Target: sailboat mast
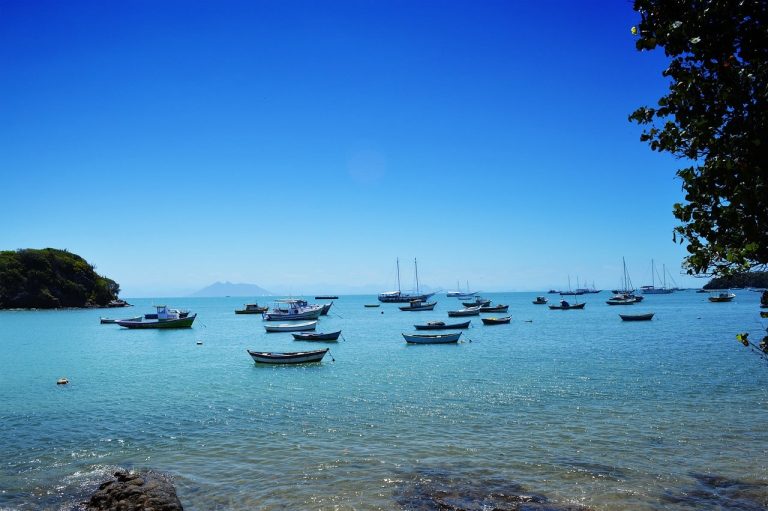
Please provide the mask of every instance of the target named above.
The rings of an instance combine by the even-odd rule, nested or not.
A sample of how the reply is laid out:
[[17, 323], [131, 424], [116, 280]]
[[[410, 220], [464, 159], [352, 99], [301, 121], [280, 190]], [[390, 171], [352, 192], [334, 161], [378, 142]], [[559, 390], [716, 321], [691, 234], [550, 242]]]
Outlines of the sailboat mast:
[[415, 257], [414, 259], [415, 272], [416, 286], [416, 290], [417, 296], [419, 293], [419, 287], [418, 272], [417, 261]]
[[399, 262], [399, 258], [396, 259], [397, 271], [397, 275], [398, 293], [402, 292], [401, 291], [400, 276]]
[[652, 258], [652, 287], [656, 288], [655, 287], [655, 280], [654, 276], [655, 270], [654, 265], [654, 261]]

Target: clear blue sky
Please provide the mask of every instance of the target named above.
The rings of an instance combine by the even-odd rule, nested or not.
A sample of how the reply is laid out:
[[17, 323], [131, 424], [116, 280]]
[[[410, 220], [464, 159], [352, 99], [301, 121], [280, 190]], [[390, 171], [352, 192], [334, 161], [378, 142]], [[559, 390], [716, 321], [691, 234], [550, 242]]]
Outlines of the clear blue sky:
[[314, 2], [278, 1], [0, 1], [0, 249], [58, 247], [78, 253], [121, 284], [124, 297], [186, 294], [218, 280], [255, 283], [278, 292], [379, 291], [394, 287], [394, 258], [401, 257], [404, 284], [412, 281], [411, 259], [418, 257], [421, 281], [435, 288], [454, 288], [457, 280], [485, 290], [535, 290], [567, 286], [568, 275], [610, 289], [618, 284], [624, 255], [636, 285], [650, 283], [650, 260], [665, 263], [680, 285], [701, 285], [702, 281], [679, 276], [684, 247], [672, 243], [672, 204], [682, 199], [681, 184], [673, 172], [682, 163], [650, 151], [627, 118], [634, 108], [655, 102], [665, 91], [663, 53], [637, 53], [630, 30], [638, 19], [629, 2], [395, 1]]

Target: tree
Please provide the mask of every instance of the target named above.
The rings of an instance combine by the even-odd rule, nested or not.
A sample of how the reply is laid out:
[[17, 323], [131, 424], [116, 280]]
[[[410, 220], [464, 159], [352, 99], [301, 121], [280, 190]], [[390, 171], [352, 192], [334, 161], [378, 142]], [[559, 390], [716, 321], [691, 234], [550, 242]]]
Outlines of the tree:
[[759, 0], [635, 0], [634, 9], [641, 15], [641, 22], [631, 30], [637, 36], [636, 47], [640, 52], [662, 47], [671, 61], [662, 74], [669, 79], [669, 92], [658, 100], [658, 107], [640, 107], [628, 118], [645, 127], [640, 139], [649, 143], [652, 150], [670, 153], [688, 164], [676, 172], [682, 181], [686, 202], [673, 205], [673, 214], [682, 224], [674, 229], [673, 240], [682, 243], [687, 240], [688, 255], [684, 264], [689, 274], [723, 274], [765, 268], [768, 263], [768, 58], [768, 1]]

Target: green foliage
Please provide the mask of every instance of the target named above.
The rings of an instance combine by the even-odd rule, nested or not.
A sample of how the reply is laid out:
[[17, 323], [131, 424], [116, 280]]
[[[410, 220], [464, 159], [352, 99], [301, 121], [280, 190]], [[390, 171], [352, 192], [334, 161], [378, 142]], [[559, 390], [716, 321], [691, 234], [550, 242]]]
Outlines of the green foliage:
[[761, 289], [768, 289], [768, 272], [751, 272], [747, 273], [741, 273], [720, 277], [714, 278], [702, 287], [705, 289], [719, 289], [740, 288], [751, 287]]
[[641, 23], [631, 31], [637, 35], [636, 48], [641, 51], [662, 47], [671, 61], [662, 74], [670, 80], [668, 94], [659, 99], [657, 108], [640, 107], [630, 116], [630, 120], [646, 127], [640, 139], [649, 143], [652, 150], [669, 153], [690, 163], [676, 172], [682, 180], [686, 203], [674, 204], [673, 214], [683, 224], [675, 228], [673, 239], [681, 243], [687, 241], [688, 254], [685, 264], [689, 274], [711, 273], [725, 275], [768, 265], [768, 96], [768, 2], [752, 0], [635, 0], [634, 9], [641, 14]]
[[110, 279], [96, 274], [94, 267], [82, 258], [65, 250], [47, 248], [39, 250], [35, 249], [23, 249], [15, 251], [0, 251], [0, 308], [39, 308], [78, 307], [104, 305], [117, 298], [119, 291], [119, 285]]

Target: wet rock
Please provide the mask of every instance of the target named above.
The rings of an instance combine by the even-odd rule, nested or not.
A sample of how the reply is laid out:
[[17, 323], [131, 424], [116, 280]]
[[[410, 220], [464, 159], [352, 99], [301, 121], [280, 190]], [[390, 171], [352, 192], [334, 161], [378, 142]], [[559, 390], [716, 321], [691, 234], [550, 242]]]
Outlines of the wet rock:
[[764, 511], [768, 508], [768, 489], [764, 482], [737, 480], [715, 475], [692, 473], [694, 483], [677, 491], [669, 491], [661, 497], [663, 502], [683, 505], [692, 509], [703, 510]]
[[589, 511], [586, 507], [551, 503], [544, 495], [532, 493], [519, 484], [501, 479], [473, 479], [452, 476], [443, 471], [422, 470], [406, 477], [395, 491], [395, 499], [402, 508], [411, 511]]
[[183, 507], [176, 494], [175, 487], [168, 477], [158, 473], [150, 471], [140, 473], [119, 471], [114, 474], [115, 479], [102, 483], [99, 488], [84, 505], [86, 511], [105, 511], [109, 510], [130, 511], [182, 511]]

